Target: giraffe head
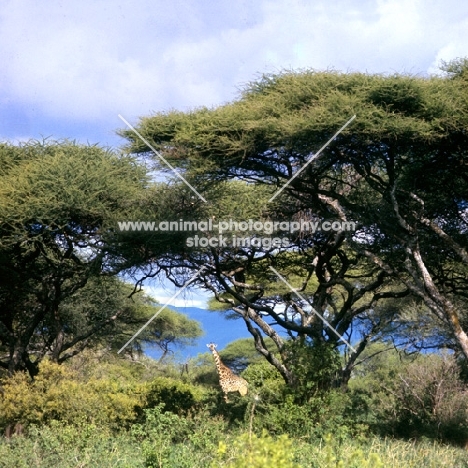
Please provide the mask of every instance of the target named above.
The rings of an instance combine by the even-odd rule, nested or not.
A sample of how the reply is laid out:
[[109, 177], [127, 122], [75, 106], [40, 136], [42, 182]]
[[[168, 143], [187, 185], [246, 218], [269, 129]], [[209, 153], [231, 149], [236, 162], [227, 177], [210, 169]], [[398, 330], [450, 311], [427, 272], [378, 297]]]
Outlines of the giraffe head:
[[212, 343], [210, 343], [206, 345], [211, 351], [214, 351], [216, 349], [217, 345], [218, 344]]

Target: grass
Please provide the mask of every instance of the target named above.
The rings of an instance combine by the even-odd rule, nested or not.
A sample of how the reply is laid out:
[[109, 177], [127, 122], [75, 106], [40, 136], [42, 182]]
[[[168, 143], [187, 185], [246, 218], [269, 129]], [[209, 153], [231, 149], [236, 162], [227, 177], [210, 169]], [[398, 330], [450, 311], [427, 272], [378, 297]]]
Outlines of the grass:
[[[348, 440], [340, 444], [332, 442], [328, 444], [323, 443], [315, 444], [305, 444], [296, 448], [296, 458], [300, 465], [306, 467], [328, 468], [340, 466], [350, 468], [367, 466], [374, 468], [380, 466], [387, 468], [437, 468], [441, 467], [454, 468], [468, 468], [468, 453], [466, 449], [444, 445], [436, 442], [424, 441], [406, 441], [391, 439], [373, 438], [367, 441], [359, 442]], [[381, 464], [362, 464], [363, 459], [368, 460], [371, 454], [376, 454], [380, 460]], [[334, 462], [330, 461], [333, 456]]]
[[[16, 436], [9, 440], [0, 439], [0, 468], [48, 468], [52, 466], [59, 468], [111, 468], [163, 467], [186, 468], [206, 467], [217, 460], [213, 444], [206, 444], [206, 450], [201, 449], [199, 444], [193, 444], [189, 438], [177, 444], [166, 445], [164, 459], [150, 459], [146, 457], [141, 442], [126, 431], [116, 435], [93, 426], [87, 426], [79, 429], [58, 424], [39, 428], [32, 427], [28, 436]], [[301, 467], [322, 468], [380, 468], [422, 468], [468, 468], [467, 450], [428, 441], [416, 442], [374, 438], [362, 441], [347, 439], [342, 442], [330, 438], [313, 443], [297, 440], [292, 445], [294, 463]], [[228, 447], [232, 447], [235, 436], [228, 433], [222, 442]], [[245, 453], [231, 453], [230, 460], [243, 459]], [[155, 448], [162, 441], [158, 439], [153, 441], [147, 439], [146, 444], [154, 444]], [[270, 461], [265, 458], [265, 465], [257, 466], [269, 466]], [[227, 464], [219, 466], [240, 466]]]

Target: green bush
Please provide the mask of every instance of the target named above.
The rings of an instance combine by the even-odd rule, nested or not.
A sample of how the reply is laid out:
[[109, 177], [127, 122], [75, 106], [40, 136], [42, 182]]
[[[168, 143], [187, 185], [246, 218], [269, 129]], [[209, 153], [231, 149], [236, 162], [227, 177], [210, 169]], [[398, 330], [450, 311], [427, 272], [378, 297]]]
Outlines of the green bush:
[[350, 383], [354, 403], [360, 399], [363, 412], [367, 408], [369, 416], [368, 421], [372, 428], [382, 434], [387, 434], [407, 438], [435, 438], [464, 445], [468, 439], [468, 395], [465, 384], [460, 377], [460, 369], [454, 357], [450, 355], [419, 355], [411, 359], [396, 359], [391, 353], [376, 367], [371, 368], [368, 374], [352, 379]]
[[244, 377], [249, 379], [250, 388], [253, 394], [245, 413], [245, 421], [257, 431], [265, 429], [271, 434], [287, 434], [293, 438], [300, 438], [312, 440], [322, 439], [328, 432], [341, 439], [348, 437], [363, 437], [370, 431], [367, 422], [367, 407], [351, 392], [344, 392], [340, 389], [320, 392], [315, 396], [308, 398], [307, 402], [301, 402], [286, 386], [278, 373], [272, 366], [265, 362], [252, 365], [243, 373]]
[[310, 342], [297, 340], [290, 340], [285, 343], [285, 351], [286, 355], [285, 364], [293, 374], [295, 379], [295, 383], [293, 388], [291, 388], [291, 393], [297, 402], [306, 402], [310, 398], [316, 396], [321, 392], [327, 391], [336, 386], [337, 377], [340, 373], [341, 369], [341, 358], [338, 351], [333, 345], [327, 343], [323, 343], [314, 344]]
[[195, 466], [207, 466], [202, 460], [211, 459], [219, 440], [227, 432], [227, 424], [222, 418], [212, 417], [205, 411], [199, 411], [195, 413], [182, 416], [164, 410], [164, 403], [153, 408], [144, 410], [145, 418], [144, 423], [132, 425], [131, 434], [141, 447], [145, 465], [149, 468], [164, 466], [191, 468]]
[[146, 466], [150, 468], [164, 466], [168, 466], [170, 454], [173, 450], [173, 446], [186, 438], [189, 432], [189, 427], [186, 419], [171, 412], [164, 412], [164, 402], [152, 408], [144, 410], [145, 420], [143, 424], [136, 424], [132, 426], [131, 433], [137, 440], [141, 446]]
[[393, 382], [392, 389], [395, 400], [394, 414], [396, 431], [401, 435], [408, 436], [423, 436], [465, 443], [468, 439], [468, 395], [466, 391], [466, 385], [462, 383], [459, 377], [460, 370], [453, 356], [432, 356], [423, 357], [408, 365], [404, 373], [398, 374], [397, 379]]
[[249, 365], [242, 375], [249, 383], [249, 395], [256, 397], [263, 402], [273, 403], [282, 401], [286, 389], [286, 385], [281, 375], [276, 368], [265, 360], [262, 360]]
[[51, 421], [49, 425], [40, 426], [30, 425], [28, 435], [23, 437], [14, 437], [10, 440], [0, 439], [0, 468], [28, 468], [32, 467], [43, 468], [71, 468], [88, 467], [111, 468], [140, 468], [144, 466], [142, 460], [140, 448], [132, 438], [124, 432], [120, 433], [113, 432], [92, 424], [75, 425], [71, 426], [57, 421]]
[[0, 423], [2, 427], [19, 422], [25, 425], [34, 424], [46, 424], [54, 420], [59, 420], [64, 423], [79, 425], [85, 423], [91, 423], [116, 429], [134, 422], [136, 417], [136, 410], [142, 403], [142, 396], [137, 383], [127, 383], [106, 379], [92, 379], [81, 383], [71, 369], [46, 361], [42, 361], [39, 374], [33, 382], [24, 372], [17, 372], [11, 377], [2, 380], [3, 393], [0, 397]]
[[[70, 426], [54, 421], [45, 427], [31, 426], [28, 435], [7, 440], [0, 438], [0, 468], [85, 468], [140, 468], [152, 466], [160, 467], [158, 460], [145, 459], [145, 455], [150, 455], [150, 444], [143, 453], [143, 439], [135, 437], [125, 431], [115, 432], [89, 424]], [[293, 463], [305, 468], [377, 468], [383, 466], [390, 468], [468, 468], [466, 450], [426, 441], [420, 442], [373, 438], [359, 442], [353, 439], [341, 441], [334, 437], [326, 437], [325, 441], [305, 442], [302, 438], [288, 439], [292, 444], [288, 450], [294, 453]], [[189, 437], [178, 443], [172, 443], [164, 455], [162, 467], [183, 468], [245, 466], [240, 455], [245, 455], [244, 447], [249, 450], [248, 437], [244, 434], [244, 441], [234, 446], [233, 441], [239, 438], [231, 430], [227, 432], [222, 422], [203, 415], [197, 420], [190, 423]], [[212, 429], [201, 445], [191, 439], [193, 427], [197, 427], [199, 441], [205, 437], [204, 433]], [[276, 455], [267, 450], [262, 453], [271, 460]], [[224, 453], [219, 453], [220, 440], [226, 445]], [[252, 437], [252, 443], [259, 447], [262, 443], [254, 443], [261, 437]], [[270, 438], [277, 443], [286, 438]], [[176, 416], [166, 412], [165, 416]]]
[[196, 407], [197, 404], [201, 402], [203, 396], [203, 392], [200, 387], [190, 384], [184, 383], [176, 379], [164, 377], [158, 377], [146, 385], [146, 392], [145, 399], [147, 408], [152, 408], [163, 404], [164, 411], [169, 411], [178, 414], [185, 414], [190, 410]]
[[188, 438], [195, 451], [213, 455], [218, 445], [218, 441], [223, 438], [228, 430], [228, 422], [221, 416], [211, 416], [208, 411], [204, 410], [205, 411], [199, 411], [192, 416], [189, 417], [190, 431]]

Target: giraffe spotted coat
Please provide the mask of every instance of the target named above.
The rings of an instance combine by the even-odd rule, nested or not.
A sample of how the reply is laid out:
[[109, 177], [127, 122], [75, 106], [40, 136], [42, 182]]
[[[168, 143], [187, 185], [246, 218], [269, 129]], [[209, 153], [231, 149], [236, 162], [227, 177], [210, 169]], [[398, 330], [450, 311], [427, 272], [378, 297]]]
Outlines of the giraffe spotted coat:
[[219, 377], [220, 385], [224, 394], [224, 400], [228, 403], [228, 393], [238, 391], [241, 396], [245, 396], [248, 391], [248, 384], [246, 380], [239, 376], [233, 373], [232, 370], [222, 363], [221, 359], [216, 349], [217, 344], [211, 343], [206, 346], [211, 350], [214, 357], [217, 370]]

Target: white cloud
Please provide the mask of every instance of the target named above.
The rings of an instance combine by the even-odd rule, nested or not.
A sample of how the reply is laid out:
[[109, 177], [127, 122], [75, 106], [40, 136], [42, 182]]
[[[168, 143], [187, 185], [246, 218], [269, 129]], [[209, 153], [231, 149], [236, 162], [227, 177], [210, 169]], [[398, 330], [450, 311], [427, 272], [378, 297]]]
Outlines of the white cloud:
[[168, 302], [168, 306], [181, 307], [195, 307], [203, 309], [207, 308], [207, 303], [209, 296], [206, 292], [199, 290], [191, 289], [182, 291], [182, 293], [174, 299], [171, 298], [180, 290], [168, 285], [148, 285], [143, 288], [144, 292], [156, 300], [159, 304], [164, 305]]
[[443, 60], [446, 62], [458, 58], [468, 57], [468, 18], [464, 18], [455, 26], [448, 31], [447, 37], [447, 41], [438, 51], [434, 60], [429, 69], [429, 73], [436, 73], [440, 72], [439, 67]]
[[73, 125], [79, 122], [99, 127], [105, 136], [122, 125], [117, 118], [118, 113], [131, 120], [154, 111], [216, 105], [235, 98], [238, 85], [255, 79], [258, 73], [276, 71], [286, 68], [333, 68], [343, 70], [377, 72], [432, 72], [441, 59], [449, 59], [466, 54], [468, 42], [468, 6], [457, 0], [342, 0], [328, 1], [284, 0], [199, 2], [192, 0], [126, 2], [85, 0], [78, 2], [11, 0], [5, 2], [0, 13], [0, 58], [2, 62], [0, 98], [28, 110], [32, 121], [51, 119], [68, 123], [73, 138]]

